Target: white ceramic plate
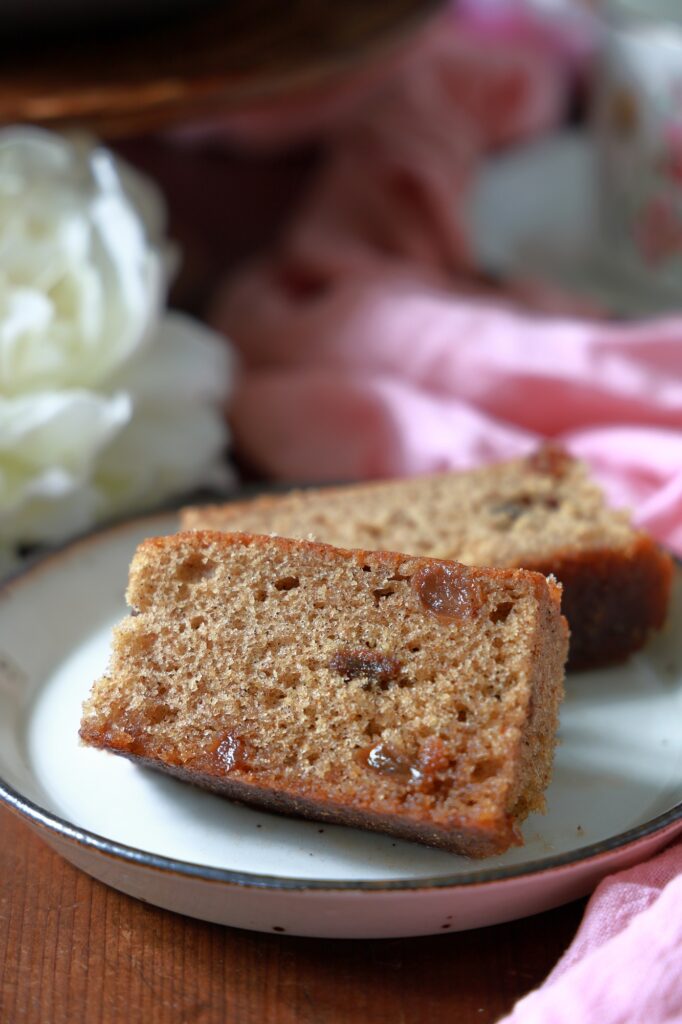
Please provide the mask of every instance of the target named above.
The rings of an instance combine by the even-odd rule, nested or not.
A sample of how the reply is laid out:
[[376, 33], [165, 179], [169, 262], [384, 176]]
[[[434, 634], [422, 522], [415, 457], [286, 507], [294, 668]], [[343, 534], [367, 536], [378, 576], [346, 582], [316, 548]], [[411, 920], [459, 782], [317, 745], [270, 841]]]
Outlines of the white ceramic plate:
[[56, 850], [91, 875], [142, 900], [203, 919], [251, 929], [328, 937], [378, 937], [418, 935], [485, 925], [538, 912], [587, 893], [604, 874], [645, 858], [682, 830], [682, 573], [678, 573], [674, 608], [669, 627], [627, 666], [569, 677], [554, 779], [548, 794], [549, 814], [529, 817], [524, 828], [525, 846], [481, 863], [362, 831], [275, 816], [234, 804], [139, 767], [108, 753], [80, 747], [77, 734], [81, 702], [107, 662], [111, 626], [126, 612], [123, 597], [130, 557], [142, 537], [175, 530], [175, 516], [164, 516], [135, 521], [92, 536], [53, 555], [10, 582], [0, 593], [0, 798], [28, 820]]

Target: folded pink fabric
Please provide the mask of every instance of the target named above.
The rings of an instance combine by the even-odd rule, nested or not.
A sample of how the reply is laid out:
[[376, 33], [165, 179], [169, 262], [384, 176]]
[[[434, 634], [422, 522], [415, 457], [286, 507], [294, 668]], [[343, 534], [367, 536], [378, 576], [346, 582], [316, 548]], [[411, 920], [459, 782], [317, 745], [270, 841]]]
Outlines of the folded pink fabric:
[[646, 863], [608, 877], [599, 886], [590, 900], [583, 922], [571, 946], [540, 989], [525, 997], [500, 1024], [652, 1024], [679, 1024], [682, 1020], [682, 842], [678, 842]]
[[682, 554], [682, 316], [625, 325], [587, 317], [578, 302], [529, 289], [524, 282], [507, 282], [505, 294], [493, 292], [477, 275], [468, 246], [467, 200], [480, 160], [491, 149], [553, 126], [565, 107], [566, 81], [563, 67], [526, 42], [487, 43], [482, 61], [480, 35], [452, 24], [389, 90], [374, 97], [338, 135], [315, 188], [276, 252], [230, 281], [216, 302], [212, 320], [235, 340], [243, 355], [243, 376], [231, 413], [238, 442], [245, 456], [272, 476], [291, 480], [321, 480], [415, 474], [472, 465], [529, 451], [541, 437], [554, 437], [591, 464], [614, 502], [633, 506], [638, 522]]
[[232, 409], [236, 433], [243, 452], [273, 475], [287, 480], [359, 478], [414, 474], [470, 466], [527, 452], [543, 437], [554, 437], [591, 464], [614, 503], [633, 506], [638, 522], [682, 554], [682, 317], [626, 325], [547, 315], [448, 294], [443, 288], [400, 272], [338, 276], [330, 287], [320, 281], [286, 280], [279, 265], [276, 279], [270, 268], [254, 271], [231, 286], [218, 318], [241, 348], [246, 368]]

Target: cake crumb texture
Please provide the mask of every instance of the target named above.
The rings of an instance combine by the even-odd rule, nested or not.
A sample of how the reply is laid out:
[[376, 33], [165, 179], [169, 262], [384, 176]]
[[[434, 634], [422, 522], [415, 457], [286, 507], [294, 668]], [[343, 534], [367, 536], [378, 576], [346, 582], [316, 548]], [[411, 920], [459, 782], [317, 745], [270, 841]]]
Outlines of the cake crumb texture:
[[568, 640], [558, 584], [534, 572], [471, 568], [453, 562], [378, 551], [344, 550], [321, 544], [264, 536], [197, 531], [144, 541], [132, 561], [127, 598], [133, 612], [115, 631], [111, 664], [84, 706], [81, 735], [86, 743], [119, 753], [231, 797], [278, 811], [384, 831], [474, 857], [492, 855], [521, 842], [520, 823], [530, 811], [542, 809], [551, 771]]

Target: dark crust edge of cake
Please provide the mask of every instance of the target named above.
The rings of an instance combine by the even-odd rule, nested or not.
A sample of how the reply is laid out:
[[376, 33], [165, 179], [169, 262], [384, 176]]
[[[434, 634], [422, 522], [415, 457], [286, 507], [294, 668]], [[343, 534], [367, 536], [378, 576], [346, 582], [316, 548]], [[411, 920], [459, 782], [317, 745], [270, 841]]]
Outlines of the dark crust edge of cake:
[[412, 841], [471, 858], [479, 859], [502, 853], [512, 846], [524, 845], [520, 831], [512, 815], [504, 815], [487, 829], [473, 825], [463, 825], [449, 829], [391, 814], [383, 814], [293, 794], [247, 782], [242, 778], [219, 776], [184, 765], [174, 765], [161, 760], [103, 744], [82, 728], [80, 735], [84, 742], [125, 758], [143, 767], [152, 769], [233, 801], [282, 815], [379, 832], [404, 840]]
[[627, 547], [596, 549], [580, 553], [565, 550], [550, 560], [535, 562], [524, 560], [523, 567], [545, 574], [553, 573], [563, 585], [562, 611], [570, 623], [571, 637], [567, 669], [573, 671], [621, 663], [630, 655], [643, 647], [651, 631], [661, 629], [666, 620], [673, 576], [673, 560], [647, 534], [638, 533]]

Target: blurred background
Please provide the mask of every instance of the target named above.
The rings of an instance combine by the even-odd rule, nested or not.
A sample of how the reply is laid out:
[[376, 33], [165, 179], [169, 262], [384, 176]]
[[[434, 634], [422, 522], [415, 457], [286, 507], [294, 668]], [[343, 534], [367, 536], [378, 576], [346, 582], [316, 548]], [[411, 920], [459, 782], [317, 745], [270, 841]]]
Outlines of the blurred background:
[[318, 0], [169, 2], [2, 0], [0, 11], [0, 541], [6, 568], [29, 546], [65, 538], [103, 519], [160, 504], [203, 487], [227, 494], [245, 480], [302, 482], [406, 475], [460, 468], [528, 452], [543, 438], [552, 437], [589, 462], [613, 502], [633, 506], [638, 521], [682, 553], [682, 16], [674, 0], [388, 0], [334, 4]]

